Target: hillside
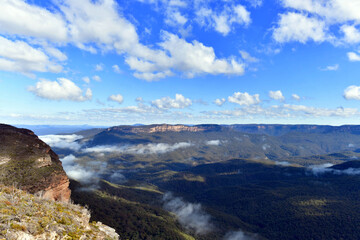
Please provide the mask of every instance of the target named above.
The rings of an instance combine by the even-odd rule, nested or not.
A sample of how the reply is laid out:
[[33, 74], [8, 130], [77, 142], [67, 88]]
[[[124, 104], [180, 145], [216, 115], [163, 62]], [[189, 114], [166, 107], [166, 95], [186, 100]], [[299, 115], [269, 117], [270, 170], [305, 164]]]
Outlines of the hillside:
[[70, 199], [69, 180], [64, 170], [57, 154], [45, 143], [41, 140], [30, 130], [17, 128], [0, 123], [0, 183], [9, 186], [14, 185], [30, 193], [41, 193], [49, 199], [67, 201]]
[[90, 212], [83, 207], [69, 203], [57, 202], [32, 195], [12, 187], [0, 186], [0, 238], [12, 240], [25, 239], [31, 240], [40, 239], [52, 240], [59, 239], [108, 239], [118, 239], [119, 236], [114, 229], [104, 225], [100, 222], [90, 222]]

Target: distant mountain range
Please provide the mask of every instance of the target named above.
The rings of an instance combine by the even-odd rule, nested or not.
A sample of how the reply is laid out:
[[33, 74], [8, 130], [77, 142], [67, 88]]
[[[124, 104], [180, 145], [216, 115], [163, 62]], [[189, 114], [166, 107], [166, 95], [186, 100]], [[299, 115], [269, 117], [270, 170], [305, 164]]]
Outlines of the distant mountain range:
[[[76, 133], [86, 137], [82, 140], [84, 148], [91, 148], [95, 146], [129, 146], [155, 144], [166, 144], [175, 146], [180, 143], [188, 143], [187, 148], [178, 148], [155, 157], [158, 159], [169, 158], [173, 160], [189, 159], [190, 158], [197, 159], [198, 163], [226, 160], [232, 158], [263, 159], [267, 159], [275, 161], [287, 161], [298, 164], [307, 165], [322, 163], [321, 158], [316, 156], [338, 153], [343, 153], [341, 161], [349, 159], [350, 160], [359, 157], [360, 141], [360, 126], [343, 126], [337, 127], [329, 126], [307, 125], [198, 125], [191, 126], [185, 125], [170, 125], [163, 124], [159, 125], [135, 126], [119, 126], [103, 129], [86, 130]], [[336, 158], [332, 158], [332, 163], [341, 163]], [[149, 155], [144, 158], [153, 158], [155, 155]], [[306, 157], [306, 161], [299, 160]]]

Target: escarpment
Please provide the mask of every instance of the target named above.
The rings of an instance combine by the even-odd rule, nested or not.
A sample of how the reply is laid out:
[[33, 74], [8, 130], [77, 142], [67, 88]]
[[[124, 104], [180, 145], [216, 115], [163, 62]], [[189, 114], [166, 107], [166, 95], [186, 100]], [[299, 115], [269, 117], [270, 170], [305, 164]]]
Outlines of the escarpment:
[[108, 128], [107, 131], [113, 131], [127, 133], [151, 133], [172, 132], [199, 132], [214, 131], [219, 130], [222, 126], [209, 124], [210, 125], [198, 125], [192, 126], [177, 124], [179, 125], [162, 124], [158, 124], [160, 125], [137, 126], [119, 126]]
[[9, 125], [0, 124], [0, 183], [9, 186], [14, 186], [33, 194], [40, 194], [49, 199], [64, 201], [69, 201], [71, 192], [69, 188], [69, 180], [56, 153], [51, 150], [50, 146], [45, 143], [41, 140], [30, 130], [17, 128]]

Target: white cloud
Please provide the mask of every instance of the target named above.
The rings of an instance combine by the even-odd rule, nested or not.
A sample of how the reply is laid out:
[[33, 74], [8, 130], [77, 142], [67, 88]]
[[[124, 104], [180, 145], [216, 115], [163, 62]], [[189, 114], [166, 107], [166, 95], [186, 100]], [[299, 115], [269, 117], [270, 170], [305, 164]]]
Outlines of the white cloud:
[[0, 10], [0, 32], [8, 34], [13, 34], [21, 36], [27, 36], [46, 39], [58, 42], [65, 42], [68, 38], [67, 27], [65, 22], [61, 15], [51, 12], [44, 8], [35, 5], [31, 5], [21, 0], [0, 0], [1, 7]]
[[226, 99], [224, 98], [220, 98], [222, 99], [217, 99], [213, 102], [218, 106], [222, 106], [226, 101]]
[[216, 111], [202, 112], [205, 114], [210, 115], [215, 115], [229, 117], [246, 117], [252, 119], [256, 116], [270, 117], [283, 118], [289, 119], [290, 118], [297, 118], [302, 117], [307, 118], [330, 117], [342, 117], [340, 118], [359, 116], [360, 112], [355, 108], [343, 108], [341, 107], [333, 109], [312, 107], [308, 106], [300, 105], [294, 105], [284, 104], [278, 107], [277, 105], [266, 108], [256, 105], [252, 105], [233, 110]]
[[99, 186], [97, 186], [99, 179], [100, 174], [106, 169], [106, 163], [96, 162], [88, 162], [86, 163], [90, 165], [89, 166], [85, 165], [81, 165], [77, 162], [77, 158], [74, 155], [70, 154], [70, 155], [63, 157], [65, 158], [59, 159], [62, 161], [64, 169], [69, 178], [73, 179], [82, 183], [85, 184], [89, 185], [88, 187], [92, 188], [96, 188]]
[[228, 233], [224, 236], [224, 240], [253, 240], [257, 239], [257, 237], [252, 235], [255, 235], [253, 234], [251, 235], [247, 234], [240, 230], [236, 231], [233, 231]]
[[358, 22], [360, 19], [358, 12], [360, 11], [360, 4], [358, 1], [350, 0], [330, 0], [326, 1], [320, 0], [282, 0], [285, 7], [292, 8], [301, 11], [305, 11], [310, 13], [315, 14], [323, 18], [327, 21], [331, 23], [340, 23], [348, 21], [354, 21]]
[[69, 33], [73, 42], [80, 48], [86, 50], [94, 50], [91, 43], [95, 43], [98, 48], [107, 49], [115, 49], [119, 52], [125, 52], [132, 48], [133, 45], [138, 43], [138, 36], [135, 27], [129, 22], [118, 14], [117, 9], [118, 6], [116, 2], [112, 0], [100, 1], [78, 0], [76, 1], [64, 0], [60, 6], [59, 6], [65, 17], [70, 23], [69, 28]]
[[53, 72], [57, 73], [61, 71], [63, 67], [60, 65], [51, 61], [47, 55], [40, 49], [34, 48], [25, 42], [20, 40], [12, 41], [0, 36], [0, 70], [10, 71], [17, 72], [25, 73], [29, 73], [33, 71], [40, 72]]
[[101, 77], [97, 75], [95, 75], [91, 78], [94, 80], [98, 82], [100, 82], [101, 81]]
[[71, 135], [45, 135], [39, 136], [40, 139], [52, 147], [54, 147], [64, 149], [70, 149], [74, 151], [78, 151], [81, 147], [81, 146], [82, 145], [77, 142], [76, 141], [83, 138], [83, 136], [73, 134]]
[[[56, 1], [52, 12], [40, 7], [18, 0], [11, 1], [3, 0], [0, 14], [0, 32], [19, 35], [25, 39], [30, 36], [37, 38], [32, 42], [50, 41], [54, 46], [59, 42], [64, 45], [72, 44], [81, 49], [95, 53], [99, 50], [103, 52], [114, 50], [119, 54], [124, 55], [129, 66], [134, 72], [135, 77], [151, 81], [171, 76], [178, 72], [188, 77], [193, 77], [198, 74], [226, 74], [243, 75], [245, 66], [233, 57], [217, 59], [213, 48], [196, 41], [190, 43], [185, 40], [167, 32], [162, 32], [162, 41], [156, 44], [154, 49], [141, 44], [135, 26], [122, 16], [118, 11], [119, 7], [116, 1], [112, 0], [96, 1], [86, 0], [70, 1], [72, 0]], [[62, 70], [62, 65], [51, 63], [39, 49], [33, 49], [39, 52], [30, 55], [43, 57], [43, 61], [21, 62], [13, 61], [9, 54], [9, 59], [0, 59], [0, 69], [9, 71], [26, 72], [34, 71], [47, 72], [58, 72]], [[247, 24], [249, 21], [247, 12], [240, 4], [232, 10], [233, 12], [229, 22]], [[174, 20], [181, 24], [185, 24], [187, 20], [181, 12], [176, 10], [188, 5], [184, 1], [169, 1], [168, 6], [173, 9]], [[66, 61], [67, 56], [47, 42], [47, 53], [60, 61]], [[113, 67], [114, 71], [119, 72], [119, 67]], [[34, 47], [28, 46], [27, 51]], [[9, 13], [19, 13], [13, 16]], [[103, 67], [97, 66], [98, 71]], [[16, 47], [6, 49], [20, 49]], [[53, 29], [57, 30], [55, 34]]]
[[82, 80], [86, 83], [90, 83], [90, 78], [86, 76], [87, 77], [83, 77]]
[[60, 61], [66, 61], [68, 59], [67, 56], [58, 49], [53, 47], [46, 47], [44, 48], [47, 53], [51, 56], [59, 60]]
[[280, 161], [275, 161], [275, 164], [281, 166], [291, 166], [291, 163], [287, 162], [288, 161], [284, 161], [278, 162]]
[[352, 85], [348, 87], [344, 90], [344, 94], [343, 95], [345, 99], [350, 100], [360, 100], [360, 86], [359, 86]]
[[174, 213], [178, 219], [178, 220], [185, 228], [193, 230], [197, 234], [206, 234], [212, 231], [214, 227], [210, 220], [211, 220], [211, 216], [202, 210], [201, 204], [188, 203], [181, 199], [182, 198], [175, 197], [170, 193], [166, 193], [163, 197], [164, 205], [164, 209]]
[[192, 101], [188, 98], [186, 98], [182, 95], [180, 94], [176, 94], [175, 97], [175, 99], [169, 98], [171, 97], [166, 97], [152, 101], [152, 105], [160, 109], [171, 109], [175, 108], [178, 109], [182, 109], [188, 107], [192, 105]]
[[292, 99], [299, 101], [301, 100], [301, 97], [300, 96], [296, 94], [292, 94]]
[[178, 143], [172, 144], [172, 145], [164, 143], [152, 143], [145, 145], [139, 144], [141, 145], [133, 146], [129, 147], [126, 151], [127, 153], [138, 154], [161, 154], [169, 152], [174, 151], [181, 148], [187, 148], [192, 146], [194, 145], [188, 142], [180, 142]]
[[241, 105], [249, 106], [251, 105], [258, 104], [260, 103], [259, 94], [257, 94], [251, 95], [246, 92], [244, 93], [239, 92], [235, 92], [233, 95], [228, 97], [228, 101], [234, 103]]
[[282, 43], [294, 41], [305, 43], [311, 40], [318, 42], [323, 42], [329, 38], [326, 33], [326, 26], [325, 22], [318, 19], [314, 17], [310, 17], [306, 15], [299, 13], [292, 12], [288, 12], [284, 14], [280, 14], [280, 19], [277, 26], [273, 32], [273, 38], [278, 42]]
[[84, 152], [91, 153], [89, 152], [100, 153], [108, 153], [115, 152], [131, 154], [162, 154], [173, 151], [178, 150], [176, 149], [187, 148], [192, 146], [194, 145], [188, 142], [180, 142], [178, 143], [173, 144], [161, 143], [152, 143], [148, 144], [130, 145], [121, 146], [107, 145], [101, 146], [101, 145], [88, 148], [81, 150]]
[[58, 100], [81, 101], [86, 101], [92, 99], [92, 93], [91, 89], [87, 89], [84, 95], [82, 90], [72, 81], [65, 78], [58, 78], [58, 81], [54, 81], [42, 80], [37, 82], [35, 86], [31, 86], [27, 89], [38, 97], [47, 99], [52, 100]]
[[257, 62], [260, 61], [256, 58], [252, 56], [247, 52], [243, 50], [239, 51], [242, 58], [247, 62], [254, 63], [252, 62]]
[[360, 55], [354, 52], [348, 52], [347, 54], [349, 61], [353, 62], [360, 61]]
[[205, 144], [208, 145], [217, 146], [221, 144], [221, 141], [219, 140], [208, 140], [210, 141], [206, 141]]
[[334, 165], [330, 163], [325, 163], [327, 164], [318, 165], [314, 165], [309, 167], [309, 169], [313, 174], [318, 176], [319, 175], [327, 173], [331, 173], [337, 175], [360, 175], [360, 169], [358, 168], [349, 168], [341, 170], [332, 168], [330, 167], [334, 166]]
[[166, 24], [174, 26], [179, 25], [181, 26], [186, 24], [188, 20], [185, 16], [184, 16], [178, 11], [174, 9], [169, 9], [165, 21]]
[[[360, 17], [358, 13], [360, 10], [360, 4], [358, 1], [350, 0], [330, 0], [326, 1], [320, 0], [282, 0], [281, 2], [288, 12], [280, 15], [279, 27], [274, 30], [274, 39], [279, 42], [298, 41], [304, 43], [311, 39], [317, 42], [329, 41], [335, 45], [343, 44], [344, 43], [355, 44], [360, 42], [360, 33], [358, 29], [358, 25], [360, 21]], [[330, 30], [334, 30], [344, 34], [342, 37], [330, 34]], [[299, 25], [297, 28], [295, 19], [298, 20]], [[282, 19], [285, 15], [287, 18]], [[308, 26], [307, 31], [305, 26]]]
[[101, 62], [100, 64], [96, 64], [95, 69], [95, 71], [103, 71], [104, 70], [104, 66]]
[[120, 94], [116, 94], [118, 95], [113, 95], [109, 96], [108, 100], [116, 102], [120, 104], [123, 102], [123, 96]]
[[204, 26], [211, 27], [216, 31], [220, 33], [225, 36], [229, 34], [234, 24], [237, 24], [247, 26], [251, 23], [250, 12], [246, 10], [246, 8], [242, 5], [239, 4], [234, 6], [223, 5], [224, 9], [220, 12], [215, 12], [211, 9], [206, 7], [201, 8], [196, 11], [197, 21], [200, 25]]
[[306, 106], [302, 105], [294, 105], [284, 104], [283, 106], [284, 110], [289, 110], [293, 112], [294, 114], [298, 113], [302, 113], [309, 116], [318, 117], [332, 117], [336, 116], [341, 117], [348, 117], [358, 115], [359, 113], [358, 109], [352, 108], [343, 108], [341, 107], [334, 109], [319, 108]]
[[[243, 74], [244, 70], [244, 66], [240, 63], [233, 59], [225, 60], [227, 59], [217, 59], [215, 55], [213, 47], [208, 47], [197, 41], [193, 41], [192, 43], [189, 43], [175, 35], [165, 32], [163, 35], [164, 42], [160, 43], [159, 45], [170, 54], [171, 58], [169, 59], [170, 63], [161, 63], [165, 66], [171, 63], [170, 67], [184, 72], [191, 76], [198, 74], [204, 73], [215, 74], [232, 74], [239, 75]], [[161, 59], [164, 61], [167, 59]]]
[[269, 96], [270, 98], [275, 100], [284, 101], [285, 99], [285, 98], [280, 90], [276, 90], [278, 91], [269, 91]]
[[354, 44], [355, 43], [359, 43], [360, 41], [360, 33], [358, 29], [355, 26], [351, 25], [343, 25], [341, 28], [341, 30], [344, 34], [344, 41], [348, 43]]
[[321, 69], [323, 71], [337, 71], [339, 68], [339, 64], [334, 64], [336, 65], [330, 65], [326, 67]]
[[113, 65], [112, 68], [115, 73], [120, 73], [118, 74], [122, 73], [122, 72], [119, 66], [117, 65]]

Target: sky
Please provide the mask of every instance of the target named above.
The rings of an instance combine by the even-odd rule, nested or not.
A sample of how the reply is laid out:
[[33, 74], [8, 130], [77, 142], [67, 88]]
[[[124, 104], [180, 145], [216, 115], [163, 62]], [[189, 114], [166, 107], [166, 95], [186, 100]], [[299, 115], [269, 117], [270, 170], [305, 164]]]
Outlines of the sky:
[[231, 124], [259, 123], [270, 124], [327, 124], [331, 125], [360, 124], [360, 0], [135, 0], [55, 0], [51, 1], [29, 0], [0, 0], [0, 122], [11, 124], [77, 125], [82, 124], [107, 126], [142, 123], [197, 124], [208, 123]]

